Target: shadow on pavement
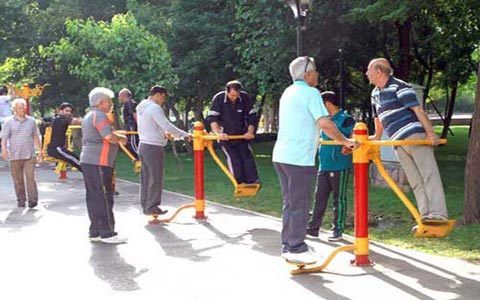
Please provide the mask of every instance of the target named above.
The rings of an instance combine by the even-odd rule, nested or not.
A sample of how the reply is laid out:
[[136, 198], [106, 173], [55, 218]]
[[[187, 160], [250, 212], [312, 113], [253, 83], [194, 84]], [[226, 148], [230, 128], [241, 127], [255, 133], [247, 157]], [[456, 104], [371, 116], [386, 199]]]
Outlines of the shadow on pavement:
[[251, 236], [252, 240], [257, 244], [251, 248], [253, 250], [272, 256], [276, 256], [280, 257], [281, 251], [281, 238], [280, 240], [281, 233], [277, 231], [269, 229], [261, 228], [256, 228], [248, 231]]
[[35, 225], [40, 220], [42, 216], [40, 212], [36, 209], [30, 209], [16, 208], [10, 211], [10, 212], [3, 222], [0, 223], [0, 227], [10, 229], [11, 232], [17, 232], [21, 231], [23, 227]]
[[[446, 274], [453, 278], [448, 278], [436, 274], [427, 270], [414, 265], [404, 260], [394, 258], [373, 252], [373, 258], [389, 269], [401, 269], [402, 275], [415, 278], [417, 282], [425, 288], [439, 292], [452, 293], [459, 295], [461, 299], [479, 299], [480, 282], [475, 280], [460, 276], [445, 269], [427, 262], [399, 252], [381, 245], [375, 244], [375, 246], [423, 265], [427, 268], [431, 268], [439, 272]], [[394, 286], [398, 287], [420, 299], [435, 299], [421, 293], [381, 273], [373, 275]], [[442, 286], [438, 286], [438, 282], [442, 282]]]
[[118, 291], [132, 291], [141, 289], [135, 279], [142, 274], [148, 271], [148, 269], [142, 269], [138, 270], [132, 265], [127, 263], [118, 251], [117, 245], [110, 245], [97, 243], [97, 244], [92, 243], [91, 254], [89, 261], [90, 266], [92, 267], [96, 276], [110, 285], [113, 290]]
[[191, 241], [195, 241], [198, 239], [193, 239], [185, 240], [181, 239], [176, 235], [165, 227], [169, 225], [161, 224], [156, 225], [145, 225], [146, 230], [152, 234], [155, 238], [156, 242], [160, 245], [167, 256], [169, 256], [187, 259], [196, 262], [203, 262], [209, 260], [210, 256], [201, 255], [202, 252], [221, 247], [221, 245], [217, 245], [209, 247], [198, 249], [194, 249], [192, 245]]
[[[425, 288], [436, 292], [445, 293], [450, 293], [458, 295], [460, 299], [478, 299], [479, 291], [478, 287], [480, 282], [457, 275], [439, 267], [397, 251], [388, 248], [381, 245], [375, 244], [375, 246], [407, 259], [399, 259], [384, 255], [374, 251], [370, 251], [370, 258], [376, 263], [389, 270], [393, 270], [402, 275], [397, 279], [389, 276], [393, 272], [384, 272], [372, 269], [368, 267], [364, 267], [365, 273], [351, 275], [336, 273], [334, 269], [330, 269], [328, 273], [350, 278], [365, 276], [372, 276], [381, 280], [391, 286], [393, 286], [417, 299], [434, 300], [435, 297], [422, 292], [415, 288], [408, 285], [408, 282], [402, 282], [398, 279], [408, 277]], [[317, 280], [322, 273], [310, 274], [297, 275], [292, 278], [302, 284], [308, 289], [317, 285], [312, 284], [311, 280]], [[330, 243], [316, 238], [317, 242], [333, 247], [350, 244], [348, 243]], [[454, 278], [448, 278], [427, 270], [429, 268], [447, 274]], [[425, 269], [410, 263], [406, 260], [412, 260], [425, 266]], [[323, 294], [324, 289], [312, 292]], [[297, 278], [311, 278], [308, 282]], [[442, 285], [437, 284], [442, 281]]]

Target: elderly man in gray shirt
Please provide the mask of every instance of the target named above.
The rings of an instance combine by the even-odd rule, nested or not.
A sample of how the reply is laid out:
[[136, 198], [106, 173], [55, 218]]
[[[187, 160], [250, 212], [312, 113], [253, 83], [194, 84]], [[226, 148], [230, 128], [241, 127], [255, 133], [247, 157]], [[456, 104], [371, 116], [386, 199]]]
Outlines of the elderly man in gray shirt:
[[163, 187], [164, 153], [164, 147], [167, 143], [167, 133], [175, 137], [191, 139], [191, 134], [179, 129], [169, 122], [161, 106], [165, 103], [168, 95], [167, 91], [164, 87], [158, 86], [153, 86], [150, 91], [150, 95], [148, 99], [142, 101], [137, 107], [138, 132], [140, 141], [139, 150], [139, 157], [142, 165], [141, 174], [140, 200], [144, 214], [151, 215], [160, 215], [167, 212], [160, 208]]
[[[35, 156], [34, 145], [38, 151], [38, 161], [42, 161], [42, 155], [38, 129], [34, 118], [26, 115], [26, 100], [17, 97], [12, 103], [12, 108], [14, 112], [14, 116], [7, 119], [0, 133], [2, 148], [1, 154], [3, 159], [9, 161], [11, 173], [14, 183], [18, 207], [25, 207], [27, 199], [26, 190], [28, 194], [28, 205], [30, 209], [38, 205], [38, 191], [35, 179]], [[25, 189], [25, 177], [26, 181], [27, 190]]]

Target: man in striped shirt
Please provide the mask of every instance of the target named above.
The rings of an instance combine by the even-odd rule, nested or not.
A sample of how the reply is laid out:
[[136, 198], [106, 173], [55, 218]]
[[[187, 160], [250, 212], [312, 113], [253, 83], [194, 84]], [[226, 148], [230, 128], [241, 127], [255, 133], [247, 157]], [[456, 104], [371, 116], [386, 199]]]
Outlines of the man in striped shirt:
[[[393, 140], [400, 140], [409, 139], [414, 140], [429, 139], [434, 146], [439, 145], [439, 138], [435, 133], [426, 113], [420, 105], [415, 92], [410, 85], [394, 77], [392, 68], [387, 59], [377, 57], [370, 62], [366, 74], [371, 84], [375, 86], [372, 92], [371, 98], [375, 127], [375, 134], [370, 138], [380, 140], [384, 129], [389, 137]], [[415, 195], [418, 208], [424, 223], [442, 223], [447, 221], [447, 211], [443, 187], [435, 157], [431, 146], [419, 145], [415, 146], [401, 146], [395, 147], [395, 152], [403, 168]]]
[[[34, 118], [26, 115], [26, 109], [27, 105], [25, 99], [17, 98], [12, 103], [12, 108], [14, 112], [14, 116], [7, 119], [0, 133], [2, 148], [1, 154], [3, 159], [9, 161], [11, 173], [14, 184], [17, 200], [17, 206], [23, 208], [27, 200], [28, 194], [28, 204], [29, 208], [33, 208], [37, 206], [38, 202], [38, 191], [35, 176], [35, 164], [36, 160], [40, 162], [42, 158], [41, 146], [39, 136], [39, 132]], [[35, 156], [34, 145], [37, 149], [38, 153], [37, 159]]]

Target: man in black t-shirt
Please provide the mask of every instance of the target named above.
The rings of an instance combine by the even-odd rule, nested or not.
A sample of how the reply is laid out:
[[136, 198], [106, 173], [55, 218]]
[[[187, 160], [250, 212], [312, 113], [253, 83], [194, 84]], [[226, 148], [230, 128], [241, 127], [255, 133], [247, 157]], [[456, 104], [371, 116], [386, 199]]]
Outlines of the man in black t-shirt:
[[72, 117], [73, 107], [70, 103], [64, 102], [57, 107], [57, 115], [52, 119], [51, 124], [52, 131], [51, 140], [48, 146], [47, 151], [48, 155], [57, 159], [64, 161], [68, 164], [76, 168], [81, 172], [81, 168], [78, 156], [72, 152], [67, 149], [66, 144], [66, 132], [69, 125], [80, 125], [82, 120]]
[[[220, 143], [222, 149], [227, 159], [227, 163], [230, 171], [238, 183], [248, 183], [246, 184], [260, 183], [250, 143], [254, 138], [257, 117], [257, 113], [253, 106], [253, 102], [247, 93], [241, 90], [243, 85], [238, 81], [234, 80], [227, 83], [226, 90], [218, 93], [213, 98], [207, 120], [210, 124], [213, 132], [219, 135]], [[243, 135], [245, 139], [228, 141], [228, 135]]]
[[[124, 126], [126, 131], [137, 131], [137, 117], [136, 108], [137, 104], [132, 97], [132, 93], [128, 88], [124, 88], [118, 92], [118, 97], [123, 106], [123, 113], [122, 111]], [[127, 134], [128, 142], [126, 146], [127, 148], [138, 161], [138, 146], [139, 140], [137, 134]]]

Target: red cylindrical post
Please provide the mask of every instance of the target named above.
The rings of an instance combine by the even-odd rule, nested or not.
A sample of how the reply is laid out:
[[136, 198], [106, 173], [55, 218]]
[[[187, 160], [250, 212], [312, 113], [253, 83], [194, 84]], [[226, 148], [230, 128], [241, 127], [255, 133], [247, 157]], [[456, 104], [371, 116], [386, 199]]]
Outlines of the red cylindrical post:
[[67, 172], [66, 170], [61, 170], [59, 175], [59, 179], [64, 180], [64, 179], [68, 179]]
[[[354, 178], [354, 194], [355, 216], [355, 259], [353, 263], [359, 266], [372, 265], [369, 256], [368, 220], [368, 183], [369, 173], [368, 175], [369, 158], [368, 154], [369, 146], [364, 144], [353, 152]], [[366, 124], [362, 123], [358, 123], [355, 127], [353, 137], [357, 142], [368, 141], [368, 132]]]
[[205, 207], [204, 184], [204, 140], [201, 138], [204, 133], [204, 128], [203, 123], [199, 122], [195, 122], [194, 127], [193, 143], [194, 153], [194, 185], [195, 207], [196, 212], [194, 218], [199, 219], [205, 219]]

